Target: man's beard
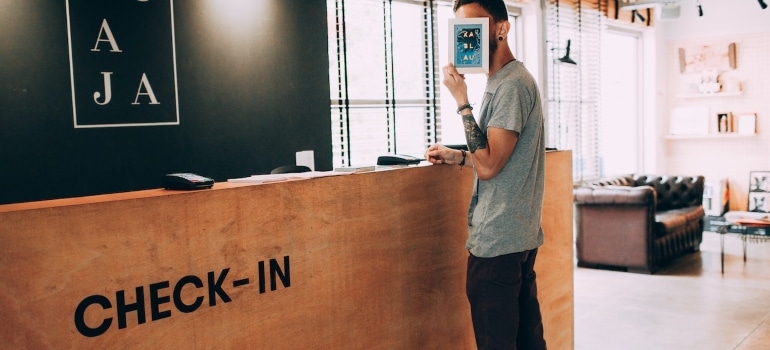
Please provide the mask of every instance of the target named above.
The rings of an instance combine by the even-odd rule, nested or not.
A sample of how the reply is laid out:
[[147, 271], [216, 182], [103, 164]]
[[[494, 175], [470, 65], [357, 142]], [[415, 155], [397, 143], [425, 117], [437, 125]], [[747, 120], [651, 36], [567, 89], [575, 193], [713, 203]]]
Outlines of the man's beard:
[[498, 41], [493, 38], [492, 37], [489, 41], [489, 49], [490, 57], [493, 57], [498, 48]]

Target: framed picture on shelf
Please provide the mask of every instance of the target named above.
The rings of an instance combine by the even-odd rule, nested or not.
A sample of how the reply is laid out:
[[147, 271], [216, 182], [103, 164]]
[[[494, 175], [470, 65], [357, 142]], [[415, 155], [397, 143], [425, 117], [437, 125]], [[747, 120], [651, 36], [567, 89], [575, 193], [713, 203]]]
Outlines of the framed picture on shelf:
[[450, 51], [449, 56], [451, 61], [460, 73], [464, 74], [471, 73], [487, 73], [489, 69], [489, 18], [481, 18], [449, 19], [449, 37], [451, 40], [449, 47]]
[[750, 113], [752, 114], [741, 114], [737, 115], [735, 119], [736, 124], [737, 133], [743, 135], [751, 135], [756, 134], [756, 114]]
[[750, 174], [748, 201], [748, 211], [753, 212], [770, 213], [770, 171], [752, 171]]
[[728, 133], [733, 132], [733, 120], [731, 112], [723, 112], [721, 113], [717, 113], [717, 131], [720, 133]]

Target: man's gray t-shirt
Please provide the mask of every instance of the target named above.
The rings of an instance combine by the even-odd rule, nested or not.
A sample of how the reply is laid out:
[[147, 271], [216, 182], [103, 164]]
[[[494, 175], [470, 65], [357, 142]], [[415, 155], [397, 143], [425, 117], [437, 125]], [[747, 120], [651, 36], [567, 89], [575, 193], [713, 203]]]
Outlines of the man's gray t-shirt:
[[500, 173], [490, 180], [481, 181], [474, 172], [474, 191], [469, 210], [469, 235], [466, 246], [472, 255], [479, 257], [492, 257], [534, 249], [542, 245], [544, 240], [541, 222], [544, 185], [545, 148], [544, 133], [544, 125], [541, 102], [536, 82], [521, 62], [514, 60], [489, 77], [480, 110], [478, 124], [485, 135], [490, 127], [517, 131], [519, 137], [512, 154]]

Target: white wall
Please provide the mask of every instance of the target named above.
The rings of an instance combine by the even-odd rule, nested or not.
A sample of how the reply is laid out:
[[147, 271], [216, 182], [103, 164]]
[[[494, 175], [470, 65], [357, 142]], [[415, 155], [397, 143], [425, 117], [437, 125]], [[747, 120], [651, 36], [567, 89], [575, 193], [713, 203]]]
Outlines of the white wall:
[[[672, 40], [688, 38], [698, 38], [761, 32], [770, 32], [770, 7], [763, 11], [756, 0], [700, 0], [704, 13], [703, 17], [698, 17], [697, 0], [681, 0], [681, 13], [679, 19], [670, 21], [659, 21], [655, 25], [661, 32], [664, 40]], [[770, 4], [770, 0], [765, 2]]]
[[[656, 23], [656, 100], [658, 143], [655, 153], [658, 157], [656, 161], [658, 172], [672, 174], [701, 174], [712, 180], [727, 178], [730, 185], [731, 210], [746, 210], [749, 172], [753, 170], [770, 170], [770, 8], [762, 10], [756, 0], [700, 0], [705, 15], [699, 18], [696, 0], [683, 0], [680, 19], [670, 21], [660, 21]], [[722, 77], [737, 79], [743, 84], [743, 94], [734, 97], [684, 98], [680, 96], [701, 77], [696, 73], [680, 73], [678, 48], [707, 45], [725, 46], [734, 42], [737, 47], [737, 66], [735, 70], [723, 72]], [[746, 138], [699, 138], [679, 140], [668, 139], [669, 113], [672, 108], [686, 106], [708, 107], [711, 115], [721, 110], [736, 113], [756, 113], [758, 118], [758, 136]]]

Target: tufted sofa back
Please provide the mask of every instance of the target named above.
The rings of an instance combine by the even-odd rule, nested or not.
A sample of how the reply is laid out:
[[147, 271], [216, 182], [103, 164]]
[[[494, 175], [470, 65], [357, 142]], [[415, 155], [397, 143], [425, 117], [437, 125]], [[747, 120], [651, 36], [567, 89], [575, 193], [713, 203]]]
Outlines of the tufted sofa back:
[[641, 186], [646, 185], [654, 188], [657, 194], [657, 210], [666, 210], [701, 205], [702, 203], [705, 178], [702, 176], [670, 176], [648, 175], [639, 175], [634, 176], [635, 186]]
[[654, 189], [656, 194], [656, 210], [658, 211], [688, 207], [701, 205], [703, 195], [705, 178], [702, 176], [674, 176], [645, 174], [641, 175], [635, 175], [631, 174], [598, 180], [590, 184], [593, 186], [628, 186], [632, 187], [641, 186], [648, 186]]

